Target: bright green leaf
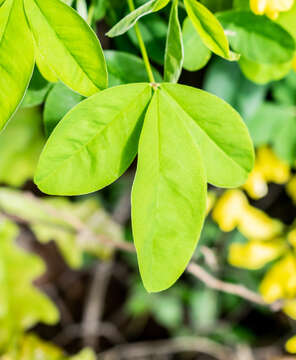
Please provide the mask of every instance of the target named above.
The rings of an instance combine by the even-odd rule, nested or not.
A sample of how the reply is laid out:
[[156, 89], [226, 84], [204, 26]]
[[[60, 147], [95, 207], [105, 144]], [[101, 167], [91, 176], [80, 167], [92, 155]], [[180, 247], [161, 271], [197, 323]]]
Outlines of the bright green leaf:
[[165, 53], [164, 72], [164, 79], [166, 82], [170, 82], [177, 83], [181, 74], [182, 68], [184, 55], [183, 44], [182, 32], [181, 27], [179, 22], [178, 11], [178, 0], [174, 0], [172, 4], [169, 22], [168, 33]]
[[20, 103], [24, 95], [30, 80], [34, 66], [34, 50], [33, 39], [27, 24], [23, 8], [22, 0], [6, 0], [0, 8], [0, 90], [0, 131], [16, 110]]
[[249, 173], [253, 167], [254, 159], [254, 153], [252, 143], [246, 126], [238, 113], [229, 105], [219, 98], [204, 91], [187, 86], [172, 84], [163, 84], [162, 88], [171, 98], [174, 105], [174, 111], [183, 120], [191, 134], [200, 148], [206, 169], [208, 182], [214, 185], [222, 187], [234, 187], [242, 185], [246, 180]]
[[138, 20], [142, 17], [154, 12], [158, 11], [167, 5], [170, 0], [150, 0], [148, 2], [131, 12], [118, 22], [107, 34], [107, 36], [111, 37], [115, 37], [123, 34], [133, 27]]
[[205, 45], [212, 51], [216, 54], [230, 60], [234, 60], [235, 58], [234, 54], [231, 53], [229, 49], [229, 44], [226, 36], [224, 32], [223, 28], [215, 16], [203, 5], [199, 2], [195, 0], [184, 0], [185, 6], [189, 17], [192, 23]]
[[85, 96], [89, 96], [107, 87], [107, 75], [106, 66], [103, 53], [98, 39], [93, 31], [83, 19], [72, 8], [58, 0], [25, 0], [25, 8], [34, 37], [39, 51], [43, 59], [54, 72], [61, 81], [74, 90]]
[[131, 84], [110, 88], [80, 103], [65, 116], [52, 133], [41, 155], [35, 178], [36, 183], [42, 191], [50, 194], [73, 195], [92, 192], [107, 186], [121, 176], [131, 163], [136, 155], [139, 135], [141, 130], [143, 115], [151, 95], [151, 88], [149, 84]]
[[284, 63], [292, 60], [295, 50], [295, 43], [291, 35], [282, 27], [266, 17], [256, 15], [251, 12], [243, 11], [229, 11], [219, 14], [218, 18], [226, 31], [230, 44], [234, 51], [241, 54], [244, 58], [258, 63], [269, 64], [273, 64]]
[[183, 24], [183, 33], [184, 55], [184, 62], [183, 66], [186, 70], [191, 71], [196, 71], [202, 68], [207, 64], [211, 57], [211, 52], [204, 44], [201, 39], [199, 35], [196, 31], [189, 18], [187, 17]]
[[185, 126], [183, 117], [179, 115], [176, 103], [161, 87], [155, 92], [146, 115], [139, 145], [138, 167], [132, 193], [132, 215], [133, 231], [140, 270], [144, 285], [148, 291], [153, 292], [163, 290], [171, 286], [175, 282], [185, 269], [196, 246], [204, 219], [206, 203], [206, 177], [200, 153], [197, 145]]

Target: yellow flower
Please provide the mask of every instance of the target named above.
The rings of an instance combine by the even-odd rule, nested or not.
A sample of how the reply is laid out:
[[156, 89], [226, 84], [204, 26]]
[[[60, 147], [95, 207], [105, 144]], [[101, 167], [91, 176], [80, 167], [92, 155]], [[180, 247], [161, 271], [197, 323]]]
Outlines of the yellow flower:
[[293, 59], [292, 66], [293, 70], [296, 71], [296, 57], [295, 55]]
[[284, 302], [283, 311], [289, 316], [293, 319], [296, 320], [296, 299], [289, 299]]
[[255, 166], [243, 188], [247, 191], [250, 196], [255, 199], [259, 199], [267, 194], [268, 188], [267, 183], [271, 182], [279, 184], [284, 184], [289, 180], [290, 176], [290, 169], [288, 164], [278, 158], [274, 153], [269, 147], [262, 147], [257, 150], [256, 162]]
[[287, 351], [287, 352], [292, 353], [296, 353], [296, 336], [293, 336], [293, 337], [289, 339], [286, 343], [285, 347]]
[[254, 270], [258, 269], [262, 267], [269, 262], [275, 259], [283, 253], [286, 248], [283, 238], [271, 241], [265, 242], [254, 240], [252, 240], [246, 243], [235, 243], [231, 244], [229, 251], [228, 260], [231, 265], [238, 267]]
[[265, 240], [269, 240], [277, 236], [281, 233], [283, 226], [281, 222], [271, 218], [262, 211], [250, 205], [249, 204], [247, 199], [243, 192], [239, 190], [231, 190], [225, 192], [217, 202], [212, 214], [213, 218], [218, 224], [222, 231], [231, 231], [236, 227], [246, 237], [250, 239]]
[[247, 204], [247, 200], [244, 194], [239, 190], [229, 190], [224, 193], [220, 198], [217, 203], [214, 209], [212, 214], [213, 218], [218, 224], [222, 231], [228, 232], [233, 230], [238, 225], [244, 211], [245, 207]]
[[289, 299], [293, 299], [296, 295], [296, 260], [294, 255], [289, 254], [272, 266], [272, 267], [266, 274], [260, 286], [260, 291], [264, 299], [267, 303], [271, 303], [279, 299], [285, 298]]
[[293, 176], [292, 178], [286, 186], [286, 190], [288, 194], [291, 198], [293, 201], [295, 205], [296, 203], [296, 176]]
[[295, 0], [250, 0], [250, 5], [251, 9], [255, 14], [260, 15], [266, 14], [266, 15], [272, 19], [276, 19], [278, 16], [280, 12], [282, 12], [290, 10], [293, 5], [294, 1]]

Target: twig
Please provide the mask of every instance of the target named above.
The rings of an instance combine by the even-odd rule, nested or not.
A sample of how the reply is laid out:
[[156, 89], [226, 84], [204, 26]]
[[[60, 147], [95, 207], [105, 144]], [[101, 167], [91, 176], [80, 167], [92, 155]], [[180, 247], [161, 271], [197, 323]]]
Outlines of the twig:
[[279, 311], [282, 306], [282, 302], [276, 302], [271, 304], [267, 304], [259, 294], [250, 290], [244, 286], [239, 284], [234, 284], [225, 282], [215, 278], [200, 266], [194, 263], [190, 263], [187, 268], [187, 271], [193, 275], [200, 280], [209, 287], [216, 290], [235, 295], [252, 302], [258, 304], [258, 305], [269, 306], [272, 311]]
[[85, 346], [89, 346], [94, 348], [98, 344], [99, 338], [97, 334], [100, 334], [100, 325], [102, 318], [104, 310], [105, 300], [107, 289], [111, 275], [113, 262], [109, 260], [98, 263], [95, 268], [93, 281], [92, 281], [89, 294], [86, 302], [83, 316], [82, 325], [83, 341]]
[[187, 352], [203, 353], [214, 357], [218, 360], [235, 360], [235, 353], [228, 347], [217, 343], [206, 338], [200, 338], [196, 337], [192, 338], [184, 338], [177, 338], [170, 340], [143, 342], [134, 343], [134, 344], [119, 345], [111, 349], [99, 354], [98, 358], [104, 360], [115, 360], [147, 358], [150, 356], [161, 356]]

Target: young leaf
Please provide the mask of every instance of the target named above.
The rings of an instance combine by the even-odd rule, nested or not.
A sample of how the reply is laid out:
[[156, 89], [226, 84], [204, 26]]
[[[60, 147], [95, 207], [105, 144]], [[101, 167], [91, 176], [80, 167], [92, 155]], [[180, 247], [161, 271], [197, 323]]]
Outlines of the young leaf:
[[169, 22], [168, 33], [165, 53], [164, 72], [164, 79], [166, 82], [170, 82], [177, 83], [181, 74], [182, 68], [184, 55], [183, 46], [182, 32], [178, 16], [178, 0], [174, 0], [172, 4]]
[[132, 193], [132, 215], [133, 231], [141, 275], [146, 289], [151, 292], [161, 291], [169, 287], [175, 282], [185, 269], [196, 246], [203, 223], [206, 206], [206, 177], [200, 153], [196, 143], [184, 125], [184, 120], [178, 111], [178, 105], [165, 91], [160, 88], [154, 94], [145, 118], [144, 124], [140, 139], [139, 150], [138, 167]]
[[196, 31], [189, 18], [188, 17], [184, 20], [183, 27], [183, 33], [184, 55], [184, 62], [183, 66], [186, 70], [191, 71], [196, 71], [202, 68], [207, 64], [211, 57], [211, 51], [206, 47], [202, 41], [200, 36]]
[[216, 54], [230, 60], [234, 60], [238, 58], [229, 50], [229, 44], [226, 36], [224, 32], [223, 28], [215, 16], [203, 5], [199, 2], [195, 0], [184, 0], [185, 6], [189, 17], [196, 30], [200, 36], [205, 45], [212, 51]]
[[228, 38], [231, 46], [236, 52], [241, 54], [244, 58], [259, 63], [273, 64], [284, 63], [292, 60], [295, 52], [295, 42], [291, 35], [282, 27], [266, 17], [256, 15], [250, 12], [244, 11], [229, 11], [219, 14], [218, 18], [228, 35]]
[[85, 100], [72, 109], [57, 126], [50, 137], [41, 155], [35, 178], [36, 183], [42, 191], [49, 194], [66, 195], [74, 195], [92, 192], [107, 186], [121, 176], [131, 163], [136, 155], [139, 135], [142, 127], [143, 114], [151, 96], [151, 88], [149, 84], [139, 83], [119, 86], [108, 89]]
[[170, 0], [150, 0], [148, 2], [131, 12], [118, 22], [106, 35], [110, 37], [115, 37], [123, 34], [133, 27], [138, 20], [142, 17], [154, 12], [156, 12], [160, 10], [166, 6]]
[[174, 112], [183, 120], [199, 147], [203, 158], [207, 174], [207, 180], [212, 184], [221, 187], [236, 187], [242, 185], [246, 180], [249, 173], [253, 167], [254, 159], [254, 153], [252, 143], [246, 126], [238, 113], [229, 105], [219, 98], [204, 91], [187, 86], [167, 83], [162, 85], [163, 90], [174, 104]]
[[43, 62], [45, 61], [57, 77], [68, 86], [74, 90], [85, 96], [89, 96], [107, 87], [107, 72], [104, 57], [100, 43], [95, 34], [85, 21], [79, 16], [75, 10], [58, 0], [25, 0], [25, 10], [39, 51]]
[[50, 82], [58, 82], [58, 78], [56, 74], [52, 68], [47, 64], [45, 59], [43, 55], [40, 52], [38, 48], [35, 43], [35, 59], [38, 69], [44, 78], [45, 79]]
[[22, 0], [6, 0], [0, 8], [0, 90], [0, 130], [1, 130], [17, 108], [23, 98], [33, 72], [34, 64], [34, 52], [33, 39], [27, 24], [23, 8]]

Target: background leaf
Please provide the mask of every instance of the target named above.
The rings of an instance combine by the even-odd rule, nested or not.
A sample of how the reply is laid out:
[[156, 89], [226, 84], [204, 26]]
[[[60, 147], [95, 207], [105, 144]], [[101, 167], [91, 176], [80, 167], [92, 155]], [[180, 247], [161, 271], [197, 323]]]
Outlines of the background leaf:
[[93, 31], [81, 17], [71, 8], [58, 0], [25, 0], [25, 8], [29, 21], [38, 49], [46, 62], [60, 80], [74, 90], [85, 96], [89, 96], [107, 87], [107, 77], [106, 66], [103, 53], [98, 39]]
[[183, 66], [186, 70], [191, 71], [196, 71], [202, 68], [207, 64], [211, 57], [211, 52], [204, 44], [201, 39], [199, 35], [192, 24], [191, 20], [187, 17], [184, 21], [183, 26], [183, 33], [184, 55], [184, 62]]

